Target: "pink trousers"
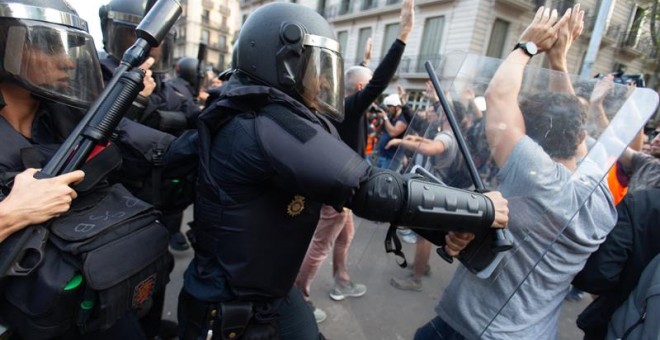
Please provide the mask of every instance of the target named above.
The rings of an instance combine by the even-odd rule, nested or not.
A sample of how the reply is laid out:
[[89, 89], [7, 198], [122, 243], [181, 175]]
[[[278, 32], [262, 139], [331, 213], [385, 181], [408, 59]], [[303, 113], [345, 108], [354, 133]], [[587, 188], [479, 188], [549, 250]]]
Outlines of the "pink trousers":
[[295, 282], [296, 286], [301, 290], [306, 300], [309, 300], [310, 290], [310, 286], [316, 275], [319, 268], [333, 249], [333, 276], [336, 282], [342, 284], [346, 284], [351, 280], [347, 270], [348, 256], [349, 248], [354, 236], [354, 225], [352, 212], [344, 207], [343, 211], [338, 213], [333, 207], [325, 205], [321, 208], [321, 215], [311, 242]]

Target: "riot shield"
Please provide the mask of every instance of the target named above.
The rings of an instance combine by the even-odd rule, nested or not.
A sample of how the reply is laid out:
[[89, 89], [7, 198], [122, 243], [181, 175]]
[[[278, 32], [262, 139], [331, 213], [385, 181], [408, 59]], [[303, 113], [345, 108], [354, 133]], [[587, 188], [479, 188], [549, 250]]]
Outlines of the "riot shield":
[[[583, 266], [591, 252], [595, 251], [617, 221], [610, 193], [602, 179], [657, 108], [658, 96], [655, 91], [623, 85], [600, 79], [579, 79], [575, 76], [527, 65], [518, 101], [526, 133], [515, 145], [503, 166], [499, 168], [492, 159], [493, 148], [487, 143], [485, 124], [488, 118], [488, 107], [482, 112], [474, 112], [477, 105], [470, 102], [483, 95], [502, 60], [472, 55], [450, 55], [445, 65], [460, 65], [448, 93], [454, 106], [467, 108], [459, 126], [486, 189], [500, 191], [509, 201], [509, 230], [514, 246], [512, 250], [500, 253], [464, 250], [474, 258], [464, 259], [442, 296], [437, 309], [439, 316], [468, 338], [513, 338], [533, 334], [546, 334], [556, 332], [560, 309], [573, 277]], [[570, 81], [582, 106], [569, 106], [567, 97], [552, 91], [554, 84]], [[434, 76], [442, 78], [453, 71], [439, 69]], [[496, 127], [501, 134], [514, 127], [502, 125]], [[470, 265], [476, 261], [480, 266], [476, 268]], [[454, 162], [460, 162], [460, 157], [454, 157]]]
[[[480, 266], [469, 268], [471, 261], [460, 258], [451, 265], [435, 254], [437, 246], [433, 245], [428, 263], [431, 272], [424, 271], [420, 286], [395, 287], [393, 281], [403, 282], [413, 274], [411, 268], [422, 238], [418, 235], [416, 244], [401, 242], [410, 268], [400, 269], [396, 256], [384, 255], [383, 242], [388, 225], [354, 217], [355, 233], [349, 256], [351, 280], [367, 285], [368, 290], [364, 297], [334, 302], [327, 298], [327, 292], [333, 288], [332, 270], [321, 270], [312, 291], [313, 302], [327, 313], [329, 319], [319, 326], [327, 337], [359, 339], [412, 339], [416, 329], [438, 315], [468, 339], [517, 339], [518, 332], [524, 329], [553, 338], [558, 323], [575, 329], [576, 334], [562, 334], [564, 338], [580, 337], [581, 333], [574, 326], [576, 314], [558, 321], [558, 313], [573, 277], [615, 224], [613, 205], [601, 181], [611, 166], [657, 108], [658, 98], [656, 91], [617, 84], [605, 84], [596, 79], [582, 79], [531, 65], [526, 67], [520, 100], [534, 98], [550, 89], [549, 82], [569, 79], [586, 106], [601, 90], [607, 93], [603, 101], [604, 116], [587, 115], [579, 131], [584, 131], [587, 150], [572, 169], [555, 161], [543, 150], [561, 148], [563, 139], [555, 139], [557, 146], [546, 142], [543, 146], [527, 137], [518, 148], [531, 148], [539, 159], [525, 160], [518, 155], [501, 169], [492, 161], [491, 151], [485, 135], [484, 119], [488, 117], [487, 107], [483, 108], [483, 98], [489, 83], [502, 60], [466, 54], [450, 54], [433, 67], [442, 90], [455, 113], [472, 161], [485, 188], [500, 191], [509, 201], [510, 218], [508, 230], [514, 249], [500, 253], [494, 252], [479, 261]], [[429, 95], [427, 106], [416, 111], [404, 138], [411, 141], [412, 146], [396, 146], [402, 161], [396, 170], [417, 173], [432, 181], [473, 190], [473, 182], [466, 180], [467, 162], [460, 150], [445, 150], [436, 154], [428, 146], [435, 142], [450, 143], [456, 136], [446, 122], [444, 108], [432, 105], [434, 98]], [[544, 121], [539, 117], [526, 125], [528, 130], [558, 127], [559, 121]]]

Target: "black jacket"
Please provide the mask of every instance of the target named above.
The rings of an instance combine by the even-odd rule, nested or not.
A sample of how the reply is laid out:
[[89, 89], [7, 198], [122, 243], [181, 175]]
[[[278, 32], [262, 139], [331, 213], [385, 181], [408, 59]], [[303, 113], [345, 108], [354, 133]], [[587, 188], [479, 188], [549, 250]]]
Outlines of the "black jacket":
[[346, 97], [344, 102], [345, 118], [343, 122], [334, 124], [342, 140], [352, 149], [363, 157], [365, 156], [365, 152], [367, 137], [368, 123], [364, 113], [369, 107], [387, 87], [397, 70], [400, 60], [405, 48], [405, 43], [398, 39], [396, 39], [381, 62], [375, 70], [372, 78], [366, 86], [361, 90], [353, 94]]
[[600, 296], [582, 312], [577, 321], [578, 327], [585, 331], [585, 339], [604, 339], [607, 331], [607, 325], [613, 313], [625, 300], [637, 284], [642, 272], [647, 265], [660, 251], [660, 189], [650, 189], [627, 194], [617, 207], [618, 217], [617, 224], [597, 251], [591, 255], [582, 271], [575, 277], [573, 284], [577, 287], [590, 293]]
[[273, 88], [250, 83], [239, 74], [233, 76], [227, 83], [221, 96], [204, 110], [200, 116], [198, 127], [200, 138], [200, 167], [195, 208], [194, 244], [196, 257], [186, 273], [184, 286], [187, 292], [199, 300], [210, 301], [224, 301], [237, 297], [255, 301], [283, 297], [291, 289], [319, 219], [321, 204], [330, 204], [340, 209], [370, 172], [369, 164], [338, 139], [331, 124], [289, 96]]

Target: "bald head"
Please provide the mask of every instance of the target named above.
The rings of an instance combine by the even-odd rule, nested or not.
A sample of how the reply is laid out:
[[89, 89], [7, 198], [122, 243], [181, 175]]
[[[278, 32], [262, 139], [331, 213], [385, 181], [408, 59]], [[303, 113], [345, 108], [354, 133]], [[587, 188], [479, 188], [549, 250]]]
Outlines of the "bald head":
[[345, 91], [347, 96], [352, 94], [362, 89], [371, 80], [373, 73], [370, 69], [362, 66], [352, 66], [346, 71], [345, 78]]

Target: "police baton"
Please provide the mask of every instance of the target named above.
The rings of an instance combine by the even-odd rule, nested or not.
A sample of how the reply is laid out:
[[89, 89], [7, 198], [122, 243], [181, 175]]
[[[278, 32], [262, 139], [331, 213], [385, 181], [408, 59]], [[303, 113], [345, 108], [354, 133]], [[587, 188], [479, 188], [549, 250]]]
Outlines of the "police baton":
[[[431, 61], [426, 61], [425, 66], [426, 70], [435, 89], [437, 95], [456, 139], [460, 151], [464, 158], [466, 165], [474, 184], [476, 191], [482, 193], [486, 191], [482, 180], [479, 175], [457, 121], [453, 112], [443, 92]], [[504, 233], [501, 229], [491, 229], [494, 235], [491, 249], [495, 252], [501, 252], [509, 250], [513, 247], [513, 243], [507, 239]], [[451, 258], [441, 246], [438, 250], [439, 255], [451, 263]]]

